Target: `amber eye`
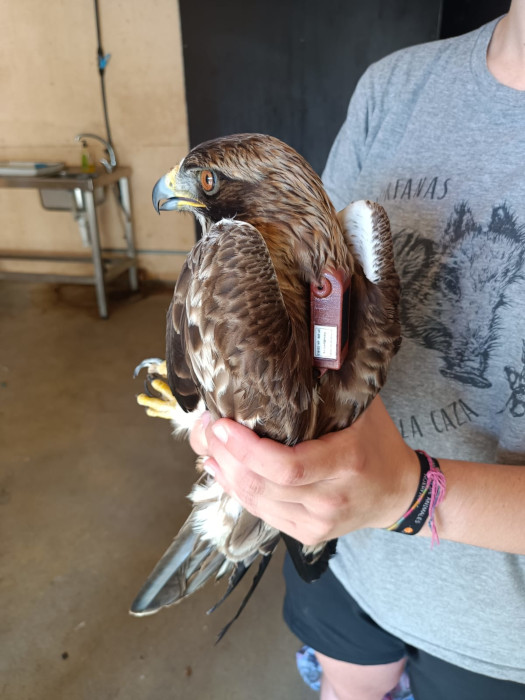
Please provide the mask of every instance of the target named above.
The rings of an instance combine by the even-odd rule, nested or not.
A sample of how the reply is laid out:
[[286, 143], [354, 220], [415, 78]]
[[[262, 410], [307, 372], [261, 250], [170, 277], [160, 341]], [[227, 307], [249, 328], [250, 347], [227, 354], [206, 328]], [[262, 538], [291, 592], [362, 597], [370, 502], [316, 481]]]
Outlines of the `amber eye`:
[[203, 189], [206, 193], [211, 194], [215, 192], [218, 188], [218, 181], [216, 175], [210, 170], [203, 170], [200, 174], [200, 179], [201, 185]]

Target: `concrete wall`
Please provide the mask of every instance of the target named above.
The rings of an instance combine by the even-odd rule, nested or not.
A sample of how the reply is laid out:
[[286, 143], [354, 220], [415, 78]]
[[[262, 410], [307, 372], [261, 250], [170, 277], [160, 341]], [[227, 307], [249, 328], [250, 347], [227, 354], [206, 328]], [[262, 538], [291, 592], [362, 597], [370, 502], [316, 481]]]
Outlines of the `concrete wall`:
[[[194, 231], [192, 218], [174, 214], [158, 217], [151, 204], [151, 189], [157, 178], [181, 159], [188, 149], [187, 123], [178, 3], [172, 0], [99, 0], [104, 51], [112, 55], [106, 71], [106, 85], [111, 131], [119, 162], [132, 168], [133, 205], [137, 247], [145, 252], [140, 255], [140, 265], [151, 278], [175, 279], [186, 252], [193, 245]], [[106, 137], [96, 54], [96, 28], [93, 1], [63, 0], [6, 0], [0, 4], [0, 25], [3, 29], [0, 45], [0, 160], [64, 161], [72, 165], [80, 165], [80, 147], [73, 139], [78, 132], [93, 132]], [[82, 247], [77, 227], [70, 213], [44, 211], [37, 190], [0, 190], [0, 249], [81, 252]], [[103, 244], [109, 247], [123, 247], [123, 240], [115, 203], [111, 196], [101, 208], [101, 227], [105, 234]], [[104, 153], [93, 141], [92, 153], [96, 160]], [[175, 255], [147, 254], [158, 250], [183, 252]], [[23, 269], [34, 269], [34, 265], [23, 263]], [[16, 266], [3, 262], [2, 267], [12, 269]]]

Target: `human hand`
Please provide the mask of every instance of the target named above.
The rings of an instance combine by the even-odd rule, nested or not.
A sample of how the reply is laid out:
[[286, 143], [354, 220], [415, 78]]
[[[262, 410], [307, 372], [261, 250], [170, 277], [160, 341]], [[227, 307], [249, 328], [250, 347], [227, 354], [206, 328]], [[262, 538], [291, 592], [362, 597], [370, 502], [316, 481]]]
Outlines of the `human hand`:
[[233, 496], [251, 513], [306, 545], [313, 545], [363, 527], [387, 527], [397, 520], [410, 505], [419, 481], [420, 469], [417, 455], [403, 440], [380, 398], [376, 398], [355, 423], [347, 429], [289, 447], [268, 439], [258, 437], [253, 431], [227, 418], [211, 423], [209, 414], [204, 414], [191, 432], [190, 442], [195, 452], [205, 456], [205, 469], [211, 473], [226, 492]]

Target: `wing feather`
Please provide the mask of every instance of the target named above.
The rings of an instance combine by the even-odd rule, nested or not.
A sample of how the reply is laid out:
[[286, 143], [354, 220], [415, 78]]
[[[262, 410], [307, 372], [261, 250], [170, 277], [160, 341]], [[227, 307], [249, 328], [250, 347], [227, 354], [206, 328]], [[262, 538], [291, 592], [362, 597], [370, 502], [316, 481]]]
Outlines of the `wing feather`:
[[350, 423], [363, 411], [385, 382], [387, 368], [392, 357], [398, 350], [401, 340], [398, 306], [400, 293], [399, 279], [394, 264], [393, 245], [389, 222], [386, 212], [379, 204], [365, 200], [352, 203], [338, 214], [349, 248], [363, 271], [357, 270], [352, 279], [350, 305], [350, 341], [348, 355], [339, 373], [333, 374], [329, 382], [334, 392], [333, 398], [326, 388], [325, 408], [329, 408], [324, 418], [331, 417], [328, 425], [329, 429], [334, 429], [333, 424], [336, 419], [339, 428], [349, 419], [344, 413], [345, 400], [356, 408]]
[[[174, 394], [183, 396], [186, 406], [190, 399], [196, 404], [198, 399], [189, 390], [198, 391], [215, 417], [229, 417], [251, 426], [260, 434], [291, 444], [305, 438], [311, 420], [313, 381], [309, 351], [307, 318], [303, 328], [292, 324], [279, 285], [277, 275], [265, 241], [254, 226], [235, 220], [223, 220], [212, 227], [208, 235], [197, 244], [188, 258], [176, 288], [168, 316], [167, 357], [169, 382]], [[296, 303], [304, 304], [305, 291]]]
[[166, 349], [166, 361], [168, 382], [173, 394], [184, 411], [190, 412], [196, 409], [200, 398], [198, 387], [191, 373], [190, 368], [187, 362], [185, 348], [183, 342], [183, 336], [180, 332], [181, 326], [185, 324], [185, 300], [191, 280], [191, 272], [186, 261], [183, 267], [175, 288], [174, 295], [167, 314]]
[[337, 214], [344, 231], [345, 238], [352, 252], [361, 265], [366, 278], [373, 284], [378, 284], [390, 276], [393, 266], [393, 247], [389, 221], [383, 206], [367, 200], [358, 200], [350, 204]]

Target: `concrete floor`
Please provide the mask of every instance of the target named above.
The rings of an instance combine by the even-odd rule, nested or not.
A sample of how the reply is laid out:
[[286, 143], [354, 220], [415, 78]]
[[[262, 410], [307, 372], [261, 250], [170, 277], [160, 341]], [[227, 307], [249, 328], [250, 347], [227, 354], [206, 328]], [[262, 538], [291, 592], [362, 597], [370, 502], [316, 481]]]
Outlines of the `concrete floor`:
[[130, 297], [117, 291], [110, 298], [110, 319], [98, 320], [93, 289], [0, 283], [0, 601], [0, 697], [4, 700], [178, 700], [311, 700], [317, 696], [303, 684], [295, 669], [295, 652], [299, 644], [281, 621], [282, 585], [279, 561], [273, 562], [247, 609], [217, 648], [214, 636], [234, 612], [240, 596], [210, 617], [204, 613], [218, 598], [223, 587], [210, 586], [181, 605], [144, 619], [129, 616], [128, 607], [150, 570], [190, 511], [185, 497], [193, 478], [193, 455], [187, 445], [174, 442], [164, 421], [148, 418], [134, 400], [142, 385], [132, 379], [132, 369], [142, 358], [163, 353], [165, 312], [170, 299], [167, 292]]

